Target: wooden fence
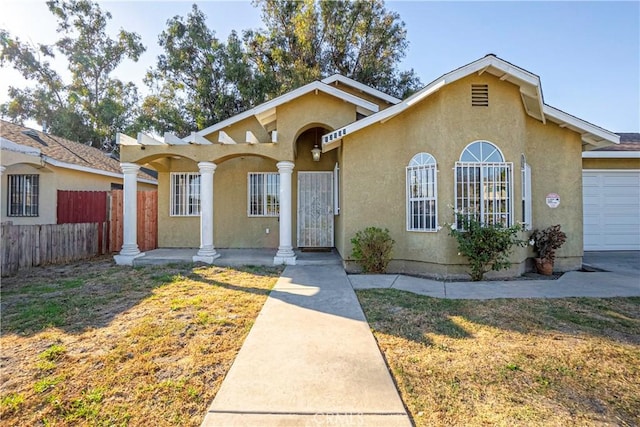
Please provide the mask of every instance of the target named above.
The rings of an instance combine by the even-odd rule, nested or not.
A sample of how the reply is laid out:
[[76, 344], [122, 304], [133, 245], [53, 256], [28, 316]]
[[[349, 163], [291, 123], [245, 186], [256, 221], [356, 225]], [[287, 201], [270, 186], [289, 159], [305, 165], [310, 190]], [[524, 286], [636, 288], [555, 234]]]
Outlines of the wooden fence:
[[19, 269], [48, 264], [64, 263], [76, 260], [85, 259], [100, 254], [104, 254], [108, 249], [105, 239], [99, 236], [106, 236], [108, 225], [105, 221], [101, 223], [51, 224], [43, 225], [17, 225], [5, 224], [1, 225], [2, 243], [1, 264], [3, 277], [16, 273]]
[[57, 224], [104, 222], [108, 221], [108, 210], [110, 191], [72, 191], [58, 190], [57, 195]]
[[[157, 232], [157, 210], [158, 206], [157, 191], [139, 191], [137, 194], [137, 241], [140, 251], [147, 251], [157, 248], [157, 243], [158, 239]], [[123, 190], [111, 190], [111, 196], [110, 225], [111, 223], [109, 240], [110, 244], [110, 250], [115, 253], [121, 249], [123, 242]]]
[[[40, 225], [22, 225], [2, 224], [1, 233], [1, 276], [13, 275], [20, 269], [41, 265], [63, 263], [88, 258], [99, 255], [120, 251], [123, 241], [123, 190], [113, 190], [109, 192], [78, 192], [58, 191], [58, 200], [62, 207], [58, 206], [59, 220], [67, 223]], [[157, 248], [157, 191], [139, 191], [137, 197], [137, 232], [138, 244], [141, 251], [147, 251]], [[79, 224], [82, 219], [88, 220]], [[107, 205], [109, 214], [107, 218]], [[85, 207], [91, 206], [92, 210]]]

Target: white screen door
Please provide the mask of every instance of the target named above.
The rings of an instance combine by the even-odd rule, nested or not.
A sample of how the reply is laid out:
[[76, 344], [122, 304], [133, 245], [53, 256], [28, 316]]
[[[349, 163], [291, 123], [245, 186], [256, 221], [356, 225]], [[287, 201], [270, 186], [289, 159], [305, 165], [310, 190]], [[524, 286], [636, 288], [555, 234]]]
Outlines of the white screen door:
[[297, 247], [334, 247], [333, 176], [333, 172], [298, 172], [298, 206]]

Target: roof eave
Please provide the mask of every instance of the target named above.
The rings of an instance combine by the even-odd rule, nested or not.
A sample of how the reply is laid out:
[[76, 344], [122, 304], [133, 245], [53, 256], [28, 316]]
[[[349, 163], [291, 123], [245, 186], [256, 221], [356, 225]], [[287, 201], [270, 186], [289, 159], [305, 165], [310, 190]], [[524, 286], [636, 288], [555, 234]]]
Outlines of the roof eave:
[[[205, 136], [225, 128], [247, 118], [260, 115], [299, 97], [315, 91], [319, 91], [339, 98], [344, 100], [364, 109], [375, 113], [379, 111], [378, 105], [319, 81], [315, 81], [275, 98], [251, 109], [222, 121], [195, 133], [201, 136]], [[191, 141], [194, 137], [188, 136], [183, 140]]]
[[546, 104], [544, 106], [544, 113], [549, 119], [561, 127], [570, 129], [580, 134], [584, 145], [587, 151], [608, 146], [614, 144], [619, 144], [620, 140], [620, 136], [616, 134], [585, 121]]
[[[46, 163], [56, 167], [89, 173], [117, 178], [124, 179], [124, 175], [121, 173], [119, 173], [93, 168], [77, 165], [60, 161], [47, 156], [43, 156], [43, 159]], [[137, 181], [139, 182], [157, 185], [157, 180], [152, 180], [144, 178], [137, 177]]]

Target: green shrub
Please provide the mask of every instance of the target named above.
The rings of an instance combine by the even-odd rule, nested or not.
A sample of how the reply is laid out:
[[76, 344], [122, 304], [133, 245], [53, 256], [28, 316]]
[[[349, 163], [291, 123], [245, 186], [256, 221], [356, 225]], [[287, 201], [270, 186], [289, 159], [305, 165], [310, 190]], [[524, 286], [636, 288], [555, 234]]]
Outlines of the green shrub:
[[384, 273], [391, 259], [391, 254], [393, 246], [395, 242], [389, 235], [389, 230], [376, 227], [369, 227], [356, 233], [355, 237], [351, 239], [353, 249], [351, 257], [355, 259], [365, 273]]
[[502, 269], [508, 269], [511, 265], [508, 258], [514, 245], [524, 247], [528, 242], [518, 238], [518, 233], [525, 230], [520, 224], [506, 227], [500, 223], [485, 225], [473, 217], [456, 213], [457, 223], [462, 226], [461, 230], [452, 225], [450, 229], [450, 235], [457, 239], [459, 254], [464, 256], [469, 260], [470, 268], [470, 274], [472, 281], [481, 281], [486, 273], [491, 270], [498, 271]]

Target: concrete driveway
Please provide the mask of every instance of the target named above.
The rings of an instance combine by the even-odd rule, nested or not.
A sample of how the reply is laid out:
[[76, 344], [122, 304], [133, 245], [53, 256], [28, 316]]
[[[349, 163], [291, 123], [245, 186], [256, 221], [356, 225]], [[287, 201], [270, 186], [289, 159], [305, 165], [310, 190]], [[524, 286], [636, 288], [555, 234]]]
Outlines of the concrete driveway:
[[585, 251], [583, 258], [583, 265], [601, 270], [628, 275], [632, 275], [640, 279], [640, 251]]

